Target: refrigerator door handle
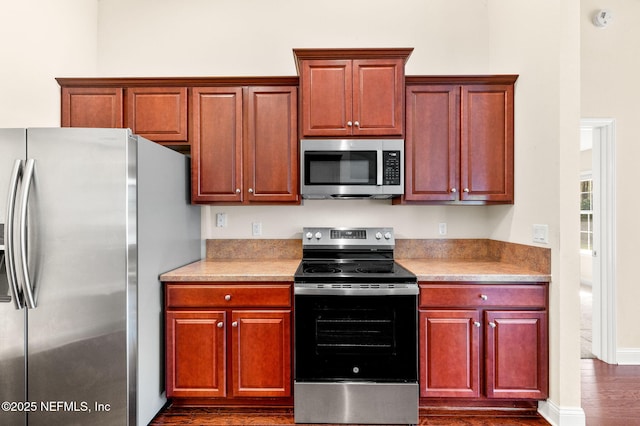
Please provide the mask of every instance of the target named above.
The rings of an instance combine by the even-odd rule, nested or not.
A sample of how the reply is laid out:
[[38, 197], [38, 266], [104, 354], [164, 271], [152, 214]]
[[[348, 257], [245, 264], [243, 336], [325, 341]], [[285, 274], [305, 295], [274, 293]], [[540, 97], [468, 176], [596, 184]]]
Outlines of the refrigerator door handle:
[[29, 194], [33, 181], [33, 175], [35, 163], [35, 159], [28, 159], [25, 166], [23, 178], [23, 188], [21, 200], [21, 208], [19, 222], [20, 254], [20, 261], [22, 269], [24, 283], [23, 288], [26, 305], [30, 309], [35, 309], [37, 305], [35, 300], [32, 282], [28, 266], [27, 247], [27, 214]]
[[6, 223], [4, 229], [5, 253], [5, 259], [8, 283], [15, 307], [19, 310], [24, 307], [22, 299], [22, 292], [19, 288], [14, 255], [15, 250], [14, 243], [14, 227], [15, 219], [14, 217], [19, 183], [23, 170], [23, 161], [19, 159], [15, 161], [10, 180], [9, 192], [7, 202]]

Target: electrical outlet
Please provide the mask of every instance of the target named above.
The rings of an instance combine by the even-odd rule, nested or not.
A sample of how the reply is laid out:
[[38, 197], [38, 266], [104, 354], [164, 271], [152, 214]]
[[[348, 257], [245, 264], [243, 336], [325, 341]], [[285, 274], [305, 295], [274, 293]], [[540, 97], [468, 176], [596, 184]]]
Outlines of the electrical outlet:
[[226, 227], [227, 225], [227, 214], [225, 213], [216, 213], [216, 227]]
[[443, 236], [447, 234], [447, 223], [439, 223], [438, 228], [439, 235]]
[[262, 235], [262, 223], [260, 222], [253, 222], [252, 225], [252, 235], [254, 236], [258, 236]]
[[533, 235], [533, 242], [538, 243], [548, 244], [549, 242], [548, 238], [549, 230], [548, 225], [544, 224], [534, 224], [532, 233]]

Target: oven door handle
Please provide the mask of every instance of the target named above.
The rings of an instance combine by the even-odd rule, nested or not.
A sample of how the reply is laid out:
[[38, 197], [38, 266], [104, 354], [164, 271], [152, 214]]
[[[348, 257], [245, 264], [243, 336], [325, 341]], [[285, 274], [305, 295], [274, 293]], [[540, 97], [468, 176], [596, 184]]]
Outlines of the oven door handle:
[[328, 295], [351, 296], [384, 296], [407, 295], [419, 295], [419, 286], [412, 286], [396, 288], [331, 288], [312, 286], [314, 287], [304, 287], [294, 286], [294, 295]]

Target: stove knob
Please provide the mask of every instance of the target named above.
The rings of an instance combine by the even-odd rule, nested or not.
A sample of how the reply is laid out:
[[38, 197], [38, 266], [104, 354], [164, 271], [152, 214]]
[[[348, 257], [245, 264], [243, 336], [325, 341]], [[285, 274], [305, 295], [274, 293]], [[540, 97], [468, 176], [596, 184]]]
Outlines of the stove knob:
[[392, 237], [390, 232], [386, 232], [384, 235], [384, 237], [386, 240], [390, 240], [391, 238]]
[[321, 232], [316, 232], [315, 237], [318, 241], [319, 240], [323, 237], [322, 236]]
[[311, 232], [307, 232], [306, 235], [305, 235], [308, 240], [311, 240], [313, 236], [313, 233]]
[[382, 233], [380, 232], [378, 232], [375, 234], [375, 238], [378, 240], [380, 240], [382, 237]]

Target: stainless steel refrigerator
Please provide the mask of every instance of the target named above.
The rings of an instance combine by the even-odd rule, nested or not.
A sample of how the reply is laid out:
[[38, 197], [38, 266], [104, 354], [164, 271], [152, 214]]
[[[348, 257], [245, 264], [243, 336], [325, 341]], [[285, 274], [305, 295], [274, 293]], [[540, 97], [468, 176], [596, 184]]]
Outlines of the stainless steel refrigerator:
[[159, 274], [201, 258], [200, 208], [189, 204], [189, 163], [186, 156], [134, 135], [127, 129], [0, 129], [0, 223], [4, 224], [4, 237], [0, 242], [0, 370], [0, 425], [124, 425], [147, 424], [166, 402], [164, 391], [163, 317], [162, 290]]

